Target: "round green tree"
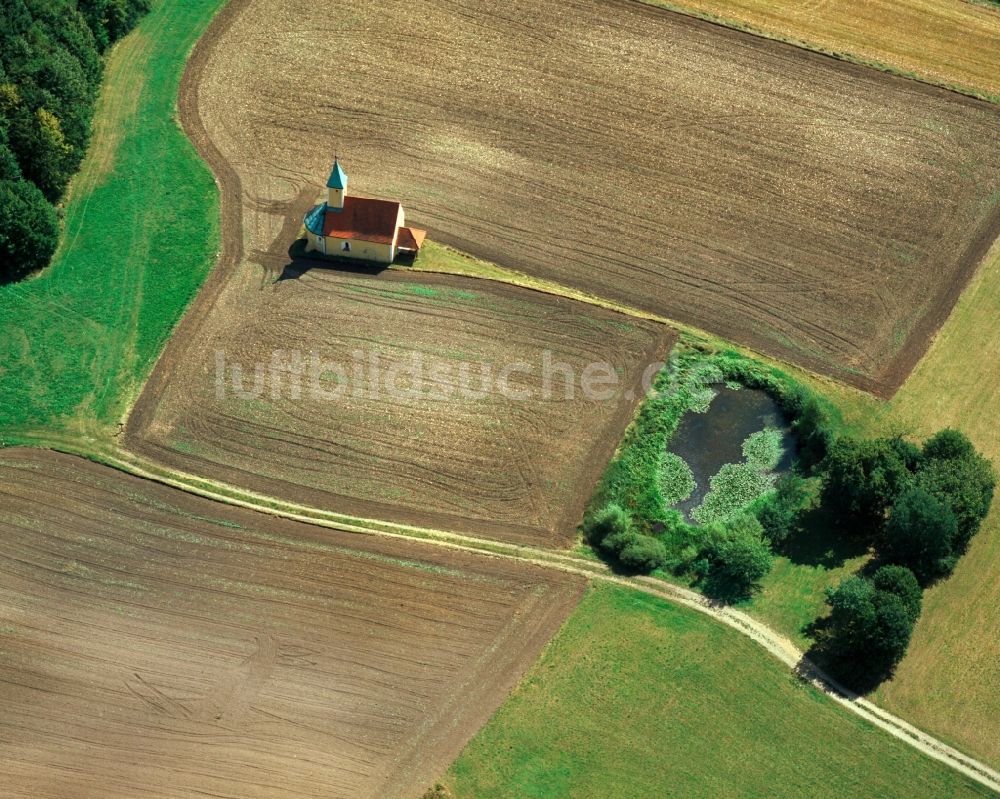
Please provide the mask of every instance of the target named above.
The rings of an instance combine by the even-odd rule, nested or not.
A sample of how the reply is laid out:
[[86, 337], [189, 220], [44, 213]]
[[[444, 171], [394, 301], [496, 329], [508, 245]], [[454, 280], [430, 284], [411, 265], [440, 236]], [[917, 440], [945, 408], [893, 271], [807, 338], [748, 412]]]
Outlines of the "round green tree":
[[895, 595], [901, 599], [913, 623], [919, 618], [922, 604], [922, 590], [913, 572], [904, 566], [894, 565], [885, 565], [875, 571], [871, 578], [872, 586], [878, 591]]
[[726, 526], [711, 531], [704, 553], [709, 565], [708, 577], [705, 584], [706, 593], [724, 599], [734, 600], [748, 596], [760, 580], [770, 572], [773, 561], [770, 545], [764, 537], [761, 525], [752, 515], [742, 514], [729, 521]]
[[912, 611], [900, 595], [876, 588], [874, 582], [854, 575], [843, 581], [838, 588], [827, 593], [831, 610], [822, 639], [822, 649], [838, 677], [861, 689], [868, 689], [889, 674], [905, 653], [911, 636], [914, 622]]
[[643, 535], [637, 535], [633, 540], [625, 545], [618, 553], [618, 558], [622, 566], [630, 570], [647, 573], [661, 567], [665, 564], [667, 557], [666, 549], [663, 543], [651, 536]]
[[945, 428], [925, 441], [921, 454], [922, 458], [926, 460], [955, 460], [970, 457], [976, 454], [974, 446], [964, 434], [952, 428]]
[[783, 545], [797, 528], [800, 515], [806, 505], [808, 498], [808, 489], [805, 479], [794, 473], [788, 473], [778, 479], [774, 492], [766, 498], [758, 511], [758, 518], [762, 525], [765, 537], [776, 547]]
[[902, 441], [890, 439], [858, 440], [843, 437], [832, 446], [824, 464], [825, 477], [821, 502], [834, 516], [866, 538], [874, 538], [884, 525], [889, 511], [900, 495], [912, 481], [911, 465], [913, 450]]
[[906, 491], [896, 503], [886, 527], [884, 543], [880, 550], [886, 561], [908, 567], [923, 585], [927, 585], [935, 579], [949, 573], [954, 566], [957, 557], [954, 549], [958, 528], [956, 517], [949, 507], [921, 488], [915, 487]]
[[631, 532], [631, 520], [627, 511], [618, 504], [613, 502], [606, 505], [595, 512], [586, 520], [584, 527], [585, 532], [589, 541], [596, 546], [601, 546], [606, 538], [612, 535], [621, 535]]
[[989, 461], [978, 454], [965, 436], [958, 431], [947, 429], [941, 431], [925, 443], [916, 479], [918, 485], [950, 508], [956, 519], [958, 530], [953, 546], [956, 556], [962, 554], [988, 512], [992, 500], [995, 484], [995, 474]]

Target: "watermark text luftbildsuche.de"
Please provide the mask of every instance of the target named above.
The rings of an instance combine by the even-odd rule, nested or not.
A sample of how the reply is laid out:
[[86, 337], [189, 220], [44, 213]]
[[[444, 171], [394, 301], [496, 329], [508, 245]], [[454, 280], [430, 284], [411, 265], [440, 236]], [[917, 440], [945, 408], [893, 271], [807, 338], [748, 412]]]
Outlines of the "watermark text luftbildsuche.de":
[[623, 369], [603, 360], [574, 365], [559, 359], [549, 350], [543, 351], [537, 362], [515, 360], [500, 364], [483, 361], [430, 357], [416, 351], [403, 358], [387, 358], [375, 350], [354, 349], [347, 359], [329, 359], [314, 351], [274, 350], [267, 359], [250, 364], [235, 362], [220, 348], [213, 353], [216, 397], [220, 400], [231, 398], [246, 400], [266, 399], [338, 401], [347, 398], [443, 401], [478, 400], [494, 394], [515, 401], [567, 401], [571, 400], [606, 401], [616, 399], [624, 392], [627, 399], [635, 399], [636, 392], [649, 393], [655, 376], [664, 365], [661, 361], [649, 364], [642, 373], [639, 388], [623, 385]]

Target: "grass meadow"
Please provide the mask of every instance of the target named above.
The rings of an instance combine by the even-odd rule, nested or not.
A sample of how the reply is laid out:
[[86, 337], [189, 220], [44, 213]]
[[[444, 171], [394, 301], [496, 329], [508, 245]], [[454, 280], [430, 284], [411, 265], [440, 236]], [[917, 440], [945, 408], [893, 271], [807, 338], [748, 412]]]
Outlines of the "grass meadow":
[[[952, 576], [925, 592], [923, 611], [909, 649], [894, 678], [879, 689], [875, 699], [886, 708], [985, 760], [994, 767], [1000, 767], [1000, 737], [996, 729], [1000, 710], [1000, 602], [1000, 498], [996, 498], [985, 522]], [[961, 429], [1000, 470], [1000, 326], [1000, 245], [998, 241], [940, 332], [928, 353], [892, 401], [885, 404], [843, 388], [839, 400], [847, 427], [863, 433], [901, 432], [920, 439], [947, 425]]]
[[858, 796], [904, 799], [988, 796], [992, 794], [838, 707], [819, 692], [796, 681], [787, 669], [743, 636], [695, 612], [620, 587], [594, 586], [513, 694], [455, 762], [443, 781], [458, 799], [540, 799], [544, 797], [645, 797], [650, 796], [808, 798]]
[[39, 431], [93, 434], [112, 428], [129, 408], [171, 332], [211, 268], [219, 244], [218, 197], [213, 178], [176, 122], [175, 106], [177, 90], [187, 55], [223, 0], [160, 0], [135, 30], [111, 51], [94, 125], [93, 143], [66, 197], [63, 238], [51, 265], [35, 277], [0, 289], [0, 444], [9, 444]]
[[[893, 677], [879, 688], [873, 698], [882, 706], [996, 768], [1000, 766], [1000, 742], [996, 720], [1000, 715], [1000, 611], [1000, 496], [952, 576], [925, 590], [923, 609], [907, 653]], [[944, 427], [960, 428], [1000, 471], [1000, 327], [1000, 241], [992, 249], [925, 356], [893, 399], [886, 402], [838, 383], [785, 366], [794, 377], [829, 398], [840, 412], [839, 425], [844, 432], [864, 436], [903, 435], [918, 442]], [[822, 590], [860, 568], [866, 556], [836, 547], [834, 535], [813, 541], [810, 551], [797, 552], [795, 558], [780, 557], [746, 610], [804, 646], [809, 641], [802, 627], [824, 609]]]

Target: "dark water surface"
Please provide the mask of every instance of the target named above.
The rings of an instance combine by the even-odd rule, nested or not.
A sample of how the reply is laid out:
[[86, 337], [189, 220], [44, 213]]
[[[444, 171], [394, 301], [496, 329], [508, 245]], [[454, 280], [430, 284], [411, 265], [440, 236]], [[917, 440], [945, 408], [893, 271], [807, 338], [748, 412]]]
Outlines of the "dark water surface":
[[667, 446], [667, 450], [683, 458], [690, 468], [697, 485], [692, 497], [674, 506], [689, 518], [690, 512], [700, 505], [709, 490], [710, 479], [727, 463], [743, 462], [742, 445], [747, 437], [767, 427], [778, 429], [784, 433], [783, 441], [784, 453], [775, 471], [779, 473], [790, 469], [795, 449], [794, 439], [777, 403], [765, 391], [745, 388], [736, 390], [721, 385], [714, 387], [717, 392], [706, 413], [689, 412], [682, 418], [674, 435]]

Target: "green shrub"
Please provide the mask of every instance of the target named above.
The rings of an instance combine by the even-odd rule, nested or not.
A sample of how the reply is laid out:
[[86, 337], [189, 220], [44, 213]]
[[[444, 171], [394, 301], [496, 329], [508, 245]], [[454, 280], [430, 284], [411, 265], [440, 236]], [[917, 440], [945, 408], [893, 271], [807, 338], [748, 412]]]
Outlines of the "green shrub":
[[610, 555], [617, 557], [624, 548], [637, 541], [641, 535], [630, 528], [629, 529], [613, 532], [603, 538], [599, 546], [601, 550]]
[[664, 501], [669, 505], [675, 505], [689, 498], [696, 488], [696, 483], [690, 468], [682, 458], [674, 453], [665, 452], [660, 467], [660, 483]]
[[977, 454], [973, 445], [965, 435], [958, 430], [947, 428], [940, 431], [930, 438], [926, 440], [920, 455], [924, 460], [960, 460], [973, 457]]
[[920, 463], [922, 455], [920, 449], [911, 442], [897, 436], [889, 439], [882, 439], [891, 452], [893, 452], [898, 459], [910, 473], [914, 473], [917, 469]]
[[843, 581], [837, 589], [828, 591], [828, 601], [831, 611], [821, 639], [821, 648], [834, 667], [836, 675], [857, 687], [866, 688], [888, 675], [905, 653], [912, 633], [915, 619], [907, 600], [896, 593], [880, 590], [870, 581], [858, 576], [853, 576]]
[[589, 541], [608, 557], [630, 571], [649, 572], [666, 564], [667, 554], [665, 546], [654, 537], [638, 533], [633, 527], [628, 513], [619, 504], [610, 503], [586, 519], [584, 526], [585, 533]]
[[638, 535], [630, 541], [618, 552], [617, 556], [622, 566], [630, 570], [647, 573], [661, 567], [665, 564], [667, 557], [666, 549], [663, 543], [653, 537], [644, 535]]
[[957, 522], [957, 532], [952, 547], [956, 558], [964, 552], [989, 510], [995, 487], [995, 474], [989, 461], [980, 455], [964, 435], [957, 431], [946, 428], [925, 442], [918, 466], [916, 480], [917, 485], [950, 508]]
[[[149, 0], [78, 0], [81, 8], [95, 32], [95, 38], [112, 43], [123, 36], [134, 27], [140, 17], [151, 9]], [[101, 35], [102, 28], [105, 33]]]
[[786, 473], [777, 480], [774, 491], [769, 494], [758, 504], [757, 517], [762, 526], [765, 537], [776, 547], [783, 545], [791, 536], [797, 527], [800, 515], [806, 505], [809, 495], [808, 485], [805, 479], [794, 473]]
[[752, 515], [744, 513], [731, 519], [727, 526], [709, 529], [702, 555], [709, 565], [704, 587], [709, 595], [727, 599], [739, 599], [748, 596], [757, 584], [771, 569], [773, 560], [769, 543], [764, 539], [761, 524]]
[[791, 428], [796, 437], [797, 445], [797, 458], [803, 468], [812, 469], [825, 459], [836, 438], [830, 416], [818, 398], [808, 392], [803, 388], [797, 386], [780, 399], [785, 415], [791, 420]]
[[587, 538], [594, 545], [601, 546], [606, 538], [613, 535], [621, 536], [631, 532], [632, 527], [629, 515], [618, 503], [609, 503], [586, 520], [584, 527]]
[[883, 528], [889, 511], [900, 495], [912, 483], [912, 474], [908, 466], [905, 449], [897, 439], [860, 440], [843, 438], [834, 443], [823, 465], [825, 472], [822, 500], [824, 507], [841, 523], [866, 539], [874, 541]]

